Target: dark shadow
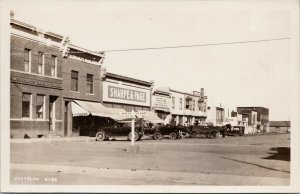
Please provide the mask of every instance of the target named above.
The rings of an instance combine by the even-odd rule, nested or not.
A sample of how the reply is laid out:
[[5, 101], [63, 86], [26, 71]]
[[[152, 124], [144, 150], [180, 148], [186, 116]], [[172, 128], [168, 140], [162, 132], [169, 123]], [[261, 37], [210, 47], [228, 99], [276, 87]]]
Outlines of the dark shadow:
[[282, 172], [286, 173], [290, 173], [289, 171], [281, 170], [276, 169], [265, 166], [258, 164], [248, 162], [240, 160], [228, 158], [226, 157], [221, 157], [221, 158], [234, 161], [236, 162], [245, 163], [243, 164], [248, 164], [259, 167], [264, 168], [270, 170]]
[[290, 160], [290, 147], [274, 147], [270, 149], [269, 154], [273, 154], [269, 156], [262, 159], [275, 160], [291, 161]]

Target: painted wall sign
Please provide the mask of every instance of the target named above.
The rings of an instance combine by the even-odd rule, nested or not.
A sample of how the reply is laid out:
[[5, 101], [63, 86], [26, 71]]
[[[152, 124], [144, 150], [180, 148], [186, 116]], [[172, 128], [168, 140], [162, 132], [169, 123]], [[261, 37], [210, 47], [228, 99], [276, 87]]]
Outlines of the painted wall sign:
[[43, 81], [37, 80], [32, 79], [28, 78], [13, 76], [11, 76], [11, 82], [14, 83], [19, 83], [29, 85], [38, 86], [42, 87], [53, 88], [62, 89], [62, 84], [61, 84], [50, 82]]
[[142, 102], [146, 102], [146, 92], [142, 92], [130, 89], [120, 88], [121, 87], [108, 86], [108, 94], [109, 98], [115, 98], [119, 99], [135, 101]]
[[117, 103], [135, 105], [146, 106], [150, 106], [150, 88], [143, 88], [138, 86], [122, 84], [104, 81], [103, 84], [103, 91], [102, 89], [103, 95], [103, 101], [106, 102], [113, 102]]

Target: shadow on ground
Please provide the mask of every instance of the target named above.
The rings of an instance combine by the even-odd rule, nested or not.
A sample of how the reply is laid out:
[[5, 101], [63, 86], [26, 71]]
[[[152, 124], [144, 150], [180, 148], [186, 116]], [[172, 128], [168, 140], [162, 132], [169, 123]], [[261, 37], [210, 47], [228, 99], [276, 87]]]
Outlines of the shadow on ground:
[[290, 147], [274, 147], [270, 149], [269, 154], [273, 154], [269, 156], [262, 159], [275, 160], [291, 161], [290, 160]]

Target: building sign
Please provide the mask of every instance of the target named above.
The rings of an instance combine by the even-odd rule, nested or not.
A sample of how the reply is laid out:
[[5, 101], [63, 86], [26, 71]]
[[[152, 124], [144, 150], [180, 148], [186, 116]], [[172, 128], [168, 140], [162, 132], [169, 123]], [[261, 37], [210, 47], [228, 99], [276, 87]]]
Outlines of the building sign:
[[132, 105], [145, 106], [150, 106], [150, 86], [149, 88], [145, 87], [145, 88], [138, 86], [130, 85], [126, 83], [119, 84], [121, 83], [108, 82], [104, 81], [103, 84], [103, 91], [102, 89], [103, 95], [103, 101], [106, 102], [116, 103]]
[[108, 86], [108, 97], [111, 98], [121, 99], [126, 100], [142, 102], [146, 102], [146, 92], [143, 92], [130, 89], [120, 88], [121, 87]]
[[153, 108], [156, 108], [164, 110], [169, 111], [169, 102], [171, 100], [167, 97], [157, 96], [153, 96]]
[[62, 89], [62, 84], [52, 82], [48, 82], [44, 81], [36, 80], [28, 78], [19, 77], [15, 76], [11, 76], [11, 82], [13, 83], [17, 83], [29, 85], [38, 86], [42, 87], [53, 88]]

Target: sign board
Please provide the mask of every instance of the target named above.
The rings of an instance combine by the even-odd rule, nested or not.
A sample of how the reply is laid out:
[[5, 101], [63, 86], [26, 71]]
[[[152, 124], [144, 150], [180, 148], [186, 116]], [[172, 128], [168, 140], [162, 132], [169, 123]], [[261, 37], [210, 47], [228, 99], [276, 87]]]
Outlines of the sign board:
[[150, 87], [149, 89], [131, 86], [127, 85], [108, 82], [103, 82], [103, 101], [108, 102], [112, 102], [125, 104], [136, 105], [146, 106], [150, 106]]
[[17, 83], [29, 85], [44, 87], [51, 88], [62, 89], [62, 84], [51, 82], [38, 80], [27, 78], [15, 76], [11, 76], [11, 82], [13, 83]]
[[155, 108], [156, 108], [168, 111], [170, 110], [170, 99], [169, 97], [157, 96], [153, 96], [152, 99], [152, 107]]

